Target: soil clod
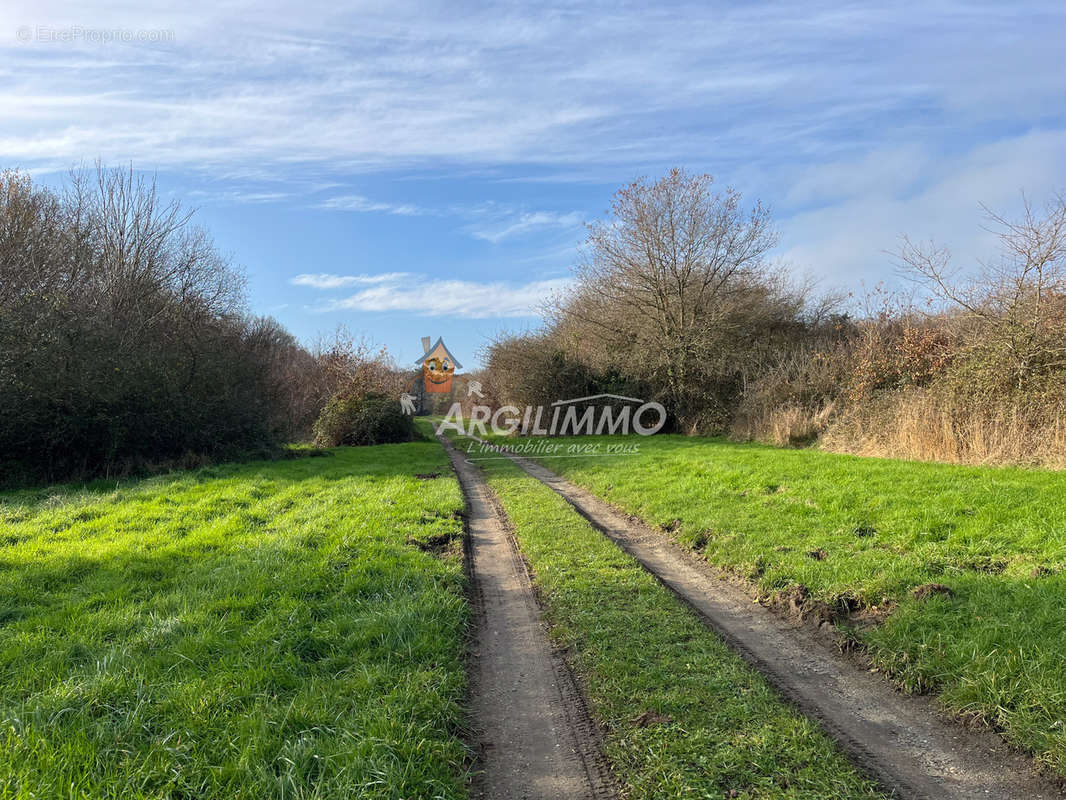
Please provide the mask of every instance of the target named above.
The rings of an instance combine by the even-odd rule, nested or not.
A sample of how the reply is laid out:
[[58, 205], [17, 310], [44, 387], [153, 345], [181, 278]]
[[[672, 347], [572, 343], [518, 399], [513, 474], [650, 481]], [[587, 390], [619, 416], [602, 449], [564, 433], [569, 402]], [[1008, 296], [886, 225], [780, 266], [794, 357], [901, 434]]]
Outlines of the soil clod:
[[941, 595], [947, 597], [954, 597], [955, 594], [953, 590], [945, 585], [937, 583], [928, 583], [915, 588], [912, 593], [916, 600], [925, 600], [935, 595]]
[[637, 727], [646, 728], [673, 723], [673, 718], [669, 715], [659, 713], [651, 710], [647, 710], [630, 721]]
[[438, 534], [422, 539], [409, 538], [405, 541], [409, 546], [413, 546], [424, 552], [436, 555], [441, 555], [448, 551], [456, 540], [451, 534]]

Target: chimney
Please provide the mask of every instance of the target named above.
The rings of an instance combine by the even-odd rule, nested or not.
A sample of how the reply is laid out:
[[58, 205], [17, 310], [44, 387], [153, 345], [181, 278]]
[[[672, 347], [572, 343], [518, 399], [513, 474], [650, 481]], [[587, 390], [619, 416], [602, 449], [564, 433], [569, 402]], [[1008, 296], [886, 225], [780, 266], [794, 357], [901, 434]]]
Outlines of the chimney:
[[421, 338], [423, 350], [423, 354], [428, 353], [431, 343], [431, 337], [425, 336]]

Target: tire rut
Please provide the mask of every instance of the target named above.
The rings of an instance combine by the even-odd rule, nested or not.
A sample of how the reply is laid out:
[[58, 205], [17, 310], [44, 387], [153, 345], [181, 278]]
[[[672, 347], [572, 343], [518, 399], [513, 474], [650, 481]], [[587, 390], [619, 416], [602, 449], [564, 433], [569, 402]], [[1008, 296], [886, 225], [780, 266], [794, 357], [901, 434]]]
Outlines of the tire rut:
[[472, 706], [477, 764], [472, 797], [496, 800], [606, 800], [616, 797], [615, 783], [600, 749], [600, 738], [574, 676], [564, 658], [551, 648], [526, 566], [509, 531], [506, 518], [477, 467], [470, 463], [440, 436], [460, 482], [466, 503], [467, 553], [476, 628], [474, 665], [472, 672]]

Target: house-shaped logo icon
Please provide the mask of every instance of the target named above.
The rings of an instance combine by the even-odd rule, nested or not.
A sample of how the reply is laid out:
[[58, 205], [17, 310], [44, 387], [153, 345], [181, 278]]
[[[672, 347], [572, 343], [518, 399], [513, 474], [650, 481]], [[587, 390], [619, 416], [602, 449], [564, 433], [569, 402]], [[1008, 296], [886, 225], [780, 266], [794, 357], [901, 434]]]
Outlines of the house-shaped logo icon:
[[430, 337], [422, 337], [422, 344], [424, 353], [415, 363], [422, 365], [424, 386], [426, 393], [449, 393], [452, 388], [452, 380], [455, 370], [462, 366], [449, 351], [443, 342], [442, 338], [438, 338], [434, 344], [430, 347]]

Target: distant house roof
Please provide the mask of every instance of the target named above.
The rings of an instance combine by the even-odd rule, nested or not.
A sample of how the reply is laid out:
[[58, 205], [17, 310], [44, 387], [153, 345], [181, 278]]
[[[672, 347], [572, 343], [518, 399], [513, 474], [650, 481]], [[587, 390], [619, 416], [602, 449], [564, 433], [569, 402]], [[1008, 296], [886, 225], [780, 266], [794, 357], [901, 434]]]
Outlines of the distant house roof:
[[[420, 358], [416, 359], [415, 363], [421, 365], [432, 356], [440, 357], [445, 354], [451, 361], [455, 369], [461, 369], [462, 365], [458, 361], [450, 352], [444, 344], [442, 338], [438, 337], [437, 342], [427, 350]], [[443, 353], [437, 353], [438, 349]]]

